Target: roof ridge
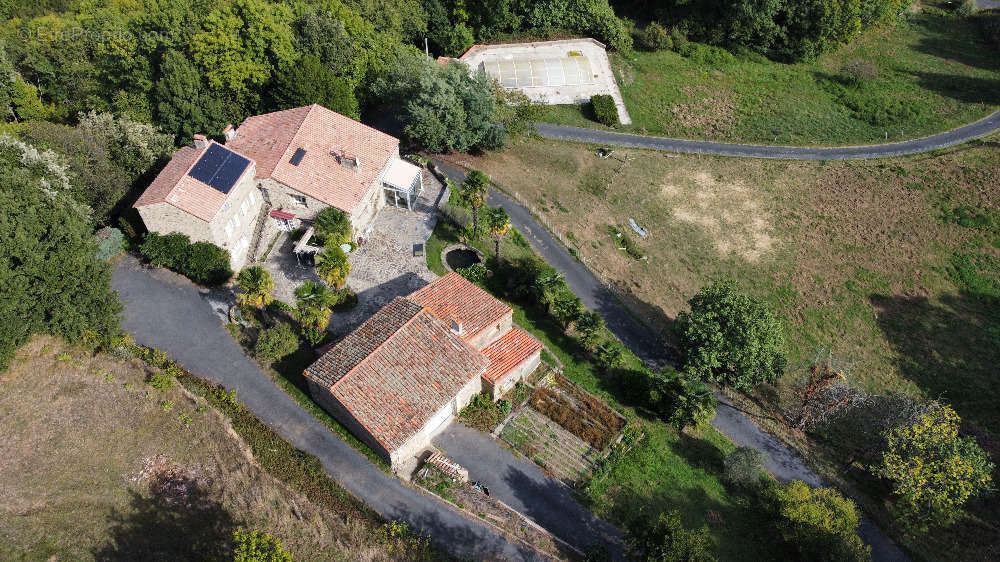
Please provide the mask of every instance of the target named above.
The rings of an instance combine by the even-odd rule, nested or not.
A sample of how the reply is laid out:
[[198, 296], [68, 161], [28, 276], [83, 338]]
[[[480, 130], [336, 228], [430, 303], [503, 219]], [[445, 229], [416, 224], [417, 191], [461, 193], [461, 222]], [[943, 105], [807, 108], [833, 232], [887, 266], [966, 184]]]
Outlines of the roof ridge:
[[318, 104], [314, 103], [309, 106], [302, 106], [298, 108], [292, 108], [283, 111], [293, 111], [297, 109], [301, 109], [308, 107], [299, 123], [296, 125], [295, 130], [291, 137], [280, 158], [278, 159], [270, 173], [270, 177], [273, 178], [275, 172], [281, 163], [286, 160], [289, 152], [296, 143], [297, 140], [303, 126]]

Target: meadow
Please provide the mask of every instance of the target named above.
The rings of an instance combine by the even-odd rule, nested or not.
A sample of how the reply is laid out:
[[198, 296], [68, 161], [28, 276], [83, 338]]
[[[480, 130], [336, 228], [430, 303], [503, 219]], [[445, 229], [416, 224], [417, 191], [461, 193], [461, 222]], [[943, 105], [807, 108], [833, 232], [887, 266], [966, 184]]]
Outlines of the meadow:
[[[1000, 60], [995, 49], [985, 46], [977, 22], [940, 9], [941, 2], [924, 2], [895, 26], [876, 28], [843, 47], [808, 63], [782, 64], [751, 53], [734, 54], [700, 45], [685, 57], [673, 51], [642, 52], [626, 57], [613, 53], [612, 66], [634, 124], [616, 127], [620, 131], [661, 136], [759, 144], [809, 145], [851, 145], [889, 142], [931, 135], [978, 120], [1000, 108]], [[545, 106], [542, 121], [596, 128], [607, 128], [592, 120], [586, 105]], [[861, 65], [860, 77], [843, 72], [845, 65]]]

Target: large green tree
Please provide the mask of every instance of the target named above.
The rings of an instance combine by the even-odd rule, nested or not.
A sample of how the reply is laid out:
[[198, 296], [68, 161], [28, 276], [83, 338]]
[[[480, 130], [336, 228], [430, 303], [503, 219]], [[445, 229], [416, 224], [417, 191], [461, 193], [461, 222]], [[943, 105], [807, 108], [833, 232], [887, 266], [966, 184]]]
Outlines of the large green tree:
[[155, 113], [158, 123], [180, 143], [189, 142], [194, 134], [217, 134], [225, 124], [224, 107], [222, 102], [208, 89], [198, 68], [180, 51], [169, 50], [163, 56], [160, 68], [160, 77], [157, 81], [154, 89]]
[[316, 103], [354, 119], [360, 119], [360, 110], [349, 78], [336, 76], [317, 56], [307, 54], [300, 58], [298, 63], [277, 78], [272, 91], [276, 109], [284, 109]]
[[193, 37], [190, 49], [195, 61], [200, 65], [210, 86], [215, 89], [242, 93], [265, 84], [274, 73], [286, 70], [295, 61], [297, 54], [294, 47], [293, 12], [289, 5], [258, 0], [234, 0], [218, 7], [205, 18], [202, 32]]
[[92, 232], [89, 208], [71, 197], [69, 180], [65, 169], [52, 152], [41, 152], [8, 136], [0, 136], [0, 286], [4, 289], [0, 302], [0, 369], [5, 369], [15, 349], [25, 343], [32, 333], [48, 333], [72, 339], [80, 338], [87, 331], [107, 333], [117, 330], [120, 305], [110, 286], [111, 266], [96, 258], [97, 244]]
[[890, 482], [899, 500], [897, 506], [904, 522], [915, 530], [924, 531], [933, 526], [952, 524], [964, 514], [964, 505], [969, 499], [991, 491], [994, 466], [989, 457], [972, 437], [959, 437], [960, 417], [950, 406], [935, 403], [912, 423], [903, 424], [885, 433], [886, 445], [880, 462], [869, 467], [872, 472]]
[[776, 484], [769, 490], [768, 499], [772, 510], [779, 518], [778, 526], [785, 540], [798, 551], [804, 560], [834, 562], [865, 561], [870, 560], [869, 550], [857, 535], [860, 519], [853, 501], [842, 496], [837, 490], [830, 488], [812, 488], [801, 481], [792, 481], [783, 485]]
[[749, 391], [759, 384], [774, 381], [783, 373], [787, 362], [783, 352], [784, 338], [781, 323], [763, 302], [740, 292], [732, 281], [724, 281], [705, 287], [689, 301], [691, 310], [678, 315], [675, 326], [686, 369], [710, 381], [723, 383], [742, 391]]
[[703, 526], [697, 529], [688, 529], [684, 526], [679, 512], [675, 510], [668, 513], [661, 513], [657, 519], [651, 523], [637, 521], [629, 525], [625, 539], [628, 551], [633, 560], [645, 562], [714, 562], [716, 558], [712, 552], [711, 539], [707, 526]]

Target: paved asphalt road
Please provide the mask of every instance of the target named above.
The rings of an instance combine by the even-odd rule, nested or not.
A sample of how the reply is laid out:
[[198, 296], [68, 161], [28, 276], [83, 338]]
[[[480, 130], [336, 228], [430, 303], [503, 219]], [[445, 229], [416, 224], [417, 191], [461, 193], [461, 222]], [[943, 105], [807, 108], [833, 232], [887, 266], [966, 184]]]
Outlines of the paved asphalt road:
[[387, 519], [400, 519], [432, 537], [437, 543], [457, 556], [481, 560], [541, 560], [534, 550], [513, 544], [485, 525], [464, 516], [439, 500], [419, 492], [384, 473], [299, 406], [247, 357], [225, 329], [203, 292], [184, 278], [167, 271], [147, 269], [128, 256], [116, 265], [112, 283], [125, 305], [123, 327], [141, 344], [162, 349], [192, 373], [236, 390], [238, 399], [258, 417], [296, 447], [318, 457], [329, 474], [349, 492]]
[[[650, 330], [633, 317], [584, 265], [572, 257], [562, 244], [557, 242], [545, 228], [536, 222], [526, 209], [494, 189], [489, 192], [488, 204], [502, 207], [510, 214], [512, 225], [521, 231], [540, 255], [566, 277], [567, 282], [587, 307], [600, 313], [610, 329], [631, 350], [643, 360], [657, 364], [669, 363], [673, 360], [660, 339]], [[822, 479], [800, 458], [779, 439], [763, 430], [719, 394], [720, 403], [715, 417], [711, 421], [712, 425], [738, 445], [752, 447], [767, 454], [766, 469], [779, 481], [802, 480], [814, 486], [823, 484]], [[907, 561], [906, 557], [887, 536], [865, 518], [859, 533], [864, 541], [871, 547], [874, 562], [890, 562]], [[439, 161], [434, 162], [452, 181], [460, 182], [464, 180], [465, 172], [455, 167]]]
[[920, 153], [951, 146], [981, 137], [1000, 129], [1000, 110], [981, 120], [950, 131], [919, 139], [880, 145], [824, 148], [818, 147], [798, 147], [751, 145], [676, 139], [629, 134], [536, 122], [535, 127], [539, 135], [546, 138], [583, 142], [605, 145], [658, 150], [681, 153], [693, 153], [728, 156], [781, 159], [834, 160], [877, 158]]
[[480, 481], [488, 487], [492, 496], [512, 507], [563, 540], [582, 549], [595, 543], [604, 544], [617, 559], [624, 557], [623, 535], [620, 530], [595, 516], [574, 499], [569, 488], [552, 478], [546, 477], [533, 461], [515, 456], [490, 436], [456, 421], [434, 439], [434, 444], [450, 458], [469, 470], [470, 479]]

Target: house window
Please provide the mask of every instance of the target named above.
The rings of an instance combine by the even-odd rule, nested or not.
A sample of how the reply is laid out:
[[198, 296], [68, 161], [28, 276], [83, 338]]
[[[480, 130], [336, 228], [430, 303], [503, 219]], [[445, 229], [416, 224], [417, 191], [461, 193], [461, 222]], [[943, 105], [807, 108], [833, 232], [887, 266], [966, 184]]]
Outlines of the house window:
[[231, 206], [231, 202], [229, 200], [225, 201], [220, 210], [220, 212], [224, 212], [229, 210]]
[[307, 200], [305, 196], [295, 195], [291, 195], [292, 199], [299, 205], [303, 206], [307, 206]]
[[230, 219], [227, 223], [225, 227], [225, 230], [227, 237], [231, 239], [233, 228], [232, 219]]
[[244, 200], [241, 206], [241, 211], [244, 217], [247, 215], [252, 203], [251, 198], [252, 200], [252, 193], [251, 196]]

